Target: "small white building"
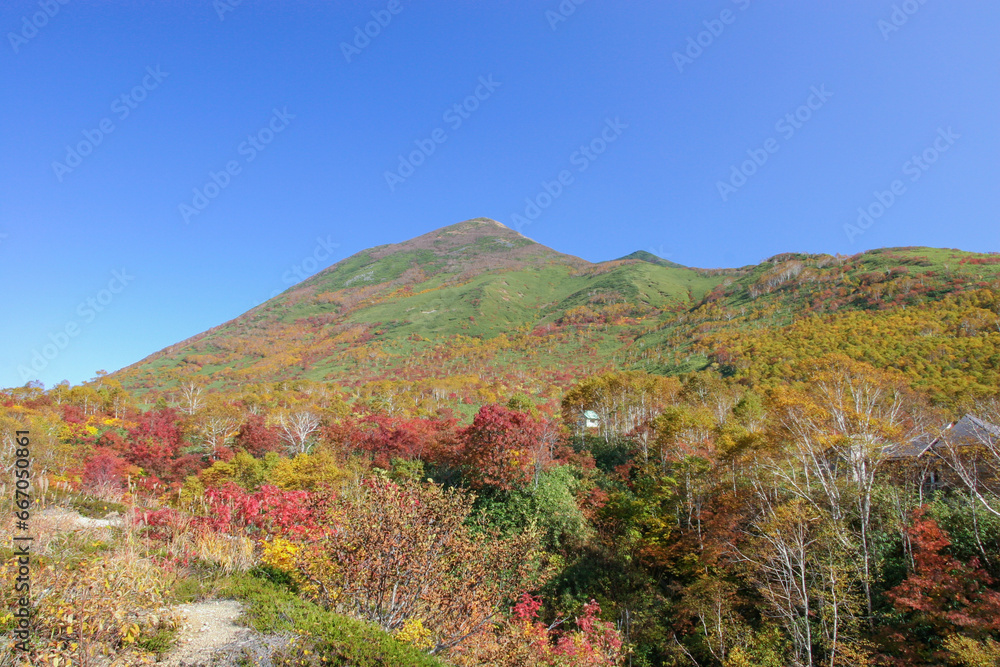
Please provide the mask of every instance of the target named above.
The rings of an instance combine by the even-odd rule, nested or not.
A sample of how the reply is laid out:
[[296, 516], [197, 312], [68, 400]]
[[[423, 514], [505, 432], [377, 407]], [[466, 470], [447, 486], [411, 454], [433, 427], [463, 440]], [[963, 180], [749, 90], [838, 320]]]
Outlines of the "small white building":
[[587, 429], [600, 427], [600, 417], [594, 410], [586, 410], [581, 413], [581, 417], [579, 421], [581, 427]]

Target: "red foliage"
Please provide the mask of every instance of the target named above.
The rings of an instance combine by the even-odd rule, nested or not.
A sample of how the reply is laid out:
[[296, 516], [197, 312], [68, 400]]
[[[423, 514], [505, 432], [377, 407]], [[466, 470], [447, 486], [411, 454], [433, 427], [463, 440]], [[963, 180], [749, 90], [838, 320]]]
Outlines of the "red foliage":
[[182, 530], [204, 530], [232, 535], [245, 534], [261, 537], [276, 535], [294, 538], [313, 537], [318, 536], [322, 530], [316, 518], [323, 513], [307, 491], [285, 491], [269, 485], [262, 486], [259, 490], [249, 493], [233, 483], [227, 483], [224, 487], [208, 489], [204, 496], [205, 505], [198, 515], [189, 515], [170, 508], [146, 512], [137, 517], [137, 524], [151, 527], [150, 536], [157, 539], [168, 539], [175, 533]]
[[195, 454], [186, 454], [175, 459], [170, 462], [170, 475], [168, 481], [179, 482], [183, 481], [186, 477], [196, 474], [205, 466], [202, 456]]
[[91, 490], [95, 487], [110, 486], [116, 488], [124, 488], [129, 474], [134, 475], [138, 473], [138, 469], [131, 465], [124, 459], [118, 456], [115, 450], [105, 447], [98, 447], [88, 458], [85, 464], [82, 479], [83, 484]]
[[226, 462], [230, 461], [235, 457], [235, 453], [233, 449], [229, 447], [220, 445], [216, 447], [210, 455], [210, 459], [213, 461], [217, 461], [221, 460]]
[[62, 415], [62, 420], [68, 423], [84, 423], [86, 419], [81, 408], [75, 405], [64, 403], [60, 406]]
[[177, 455], [181, 445], [182, 433], [178, 423], [178, 416], [175, 410], [168, 408], [146, 412], [140, 415], [137, 424], [128, 432], [130, 444], [124, 455], [129, 462], [140, 467], [148, 473], [168, 478], [172, 476], [172, 462]]
[[156, 495], [161, 494], [166, 490], [166, 486], [161, 479], [154, 475], [155, 476], [145, 476], [134, 480], [137, 490], [150, 495]]
[[471, 425], [460, 432], [462, 447], [459, 457], [467, 480], [476, 488], [491, 487], [503, 490], [509, 490], [527, 483], [531, 479], [534, 463], [543, 438], [543, 425], [529, 414], [494, 404], [482, 406]]
[[311, 505], [311, 494], [305, 491], [286, 491], [270, 485], [265, 485], [253, 493], [249, 493], [233, 483], [228, 483], [223, 487], [210, 489], [204, 494], [209, 509], [208, 516], [200, 519], [201, 523], [212, 530], [235, 532], [242, 529], [254, 532], [302, 537], [314, 533], [320, 528]]
[[418, 459], [433, 462], [442, 462], [453, 456], [457, 441], [454, 419], [403, 419], [380, 415], [371, 415], [359, 421], [348, 420], [325, 429], [323, 437], [339, 444], [346, 450], [363, 450], [373, 454], [373, 464], [386, 469], [393, 458]]
[[266, 425], [263, 415], [251, 414], [244, 422], [235, 438], [235, 446], [237, 450], [241, 449], [253, 456], [259, 458], [268, 452], [279, 450], [282, 446], [282, 440], [277, 429]]
[[595, 485], [586, 490], [582, 497], [577, 497], [577, 502], [581, 510], [590, 521], [596, 521], [601, 509], [605, 507], [610, 499], [609, 494], [600, 487]]
[[618, 664], [623, 642], [613, 624], [599, 619], [600, 605], [593, 600], [583, 606], [583, 615], [576, 619], [576, 630], [560, 632], [536, 620], [542, 604], [541, 598], [525, 593], [511, 611], [518, 624], [522, 626], [521, 634], [529, 643], [531, 664], [555, 667], [564, 665], [585, 666], [609, 666]]
[[375, 427], [365, 432], [366, 436], [361, 445], [376, 454], [376, 465], [382, 464], [392, 457], [438, 460], [444, 452], [453, 450], [456, 441], [455, 424], [454, 420], [431, 420], [423, 419], [395, 420], [381, 416], [374, 416], [365, 421]]
[[943, 639], [952, 634], [961, 634], [980, 640], [1000, 631], [1000, 593], [990, 587], [995, 583], [975, 558], [967, 566], [945, 552], [951, 543], [947, 535], [932, 518], [927, 518], [925, 508], [919, 508], [913, 514], [914, 524], [909, 531], [913, 544], [914, 569], [904, 581], [887, 592], [887, 597], [906, 620], [885, 630], [886, 643], [891, 650], [889, 661], [899, 665], [941, 664], [948, 655], [939, 649]]
[[150, 530], [147, 532], [147, 536], [156, 539], [169, 540], [172, 534], [178, 531], [183, 523], [183, 517], [177, 510], [170, 508], [164, 508], [158, 510], [148, 511], [136, 516], [136, 524], [140, 526], [148, 526]]
[[528, 621], [534, 621], [537, 617], [542, 604], [541, 598], [528, 593], [524, 593], [517, 604], [512, 609], [512, 613], [517, 620]]
[[108, 430], [99, 436], [95, 444], [96, 447], [109, 449], [122, 456], [128, 449], [128, 444], [125, 439], [114, 430]]

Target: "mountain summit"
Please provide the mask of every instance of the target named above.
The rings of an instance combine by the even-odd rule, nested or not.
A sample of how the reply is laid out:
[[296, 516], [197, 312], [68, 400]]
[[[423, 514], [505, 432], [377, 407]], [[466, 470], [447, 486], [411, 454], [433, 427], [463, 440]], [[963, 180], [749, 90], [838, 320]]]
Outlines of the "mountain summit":
[[[389, 257], [397, 264], [405, 258], [411, 267], [420, 267], [425, 275], [433, 275], [440, 272], [455, 273], [468, 277], [467, 272], [479, 273], [491, 270], [507, 270], [554, 262], [579, 267], [590, 265], [587, 261], [555, 251], [528, 238], [497, 221], [487, 218], [475, 218], [432, 231], [404, 242], [379, 246], [365, 251], [343, 261], [348, 263], [362, 255], [374, 264]], [[330, 267], [327, 271], [337, 271], [343, 262]]]

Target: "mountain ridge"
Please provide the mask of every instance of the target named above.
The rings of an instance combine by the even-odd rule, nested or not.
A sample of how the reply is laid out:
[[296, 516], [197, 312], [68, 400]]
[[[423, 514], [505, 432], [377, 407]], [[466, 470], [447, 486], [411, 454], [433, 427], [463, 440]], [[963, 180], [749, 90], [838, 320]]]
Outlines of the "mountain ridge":
[[241, 315], [161, 350], [112, 374], [133, 390], [167, 389], [186, 379], [203, 378], [221, 386], [300, 379], [363, 387], [379, 382], [431, 383], [444, 377], [473, 374], [481, 385], [510, 386], [510, 372], [536, 376], [535, 388], [563, 386], [572, 378], [614, 368], [640, 368], [660, 373], [682, 373], [728, 362], [724, 349], [741, 347], [733, 341], [784, 327], [809, 314], [894, 310], [929, 303], [994, 283], [1000, 256], [920, 247], [875, 250], [850, 256], [807, 253], [780, 253], [756, 265], [731, 269], [698, 269], [679, 265], [644, 251], [597, 263], [553, 250], [491, 219], [473, 218], [404, 241], [360, 250]]

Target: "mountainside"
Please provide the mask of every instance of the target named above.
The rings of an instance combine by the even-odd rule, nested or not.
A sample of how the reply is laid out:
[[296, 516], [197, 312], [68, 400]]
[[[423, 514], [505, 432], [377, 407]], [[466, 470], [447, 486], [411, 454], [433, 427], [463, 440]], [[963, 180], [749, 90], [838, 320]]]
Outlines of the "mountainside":
[[947, 405], [994, 391], [1000, 380], [1000, 255], [914, 247], [877, 249], [849, 257], [788, 253], [775, 256], [758, 265], [737, 270], [739, 277], [728, 277], [687, 312], [665, 317], [655, 328], [642, 332], [623, 352], [622, 366], [670, 374], [709, 367], [744, 380], [750, 385], [778, 383], [794, 375], [796, 365], [833, 353], [841, 353], [880, 368], [894, 368], [908, 376], [912, 385]]
[[[981, 289], [995, 295], [1000, 256], [913, 247], [878, 250], [848, 257], [789, 253], [775, 256], [756, 266], [710, 270], [687, 268], [641, 250], [614, 261], [594, 263], [547, 248], [493, 220], [480, 218], [445, 227], [402, 243], [374, 247], [350, 256], [234, 320], [165, 349], [115, 374], [130, 389], [168, 389], [186, 378], [210, 376], [216, 387], [297, 379], [332, 382], [362, 388], [380, 381], [401, 381], [435, 395], [454, 394], [455, 384], [477, 385], [481, 400], [504, 389], [547, 395], [581, 376], [612, 368], [631, 368], [673, 374], [712, 367], [728, 374], [745, 374], [760, 380], [811, 351], [802, 345], [813, 333], [800, 330], [792, 341], [782, 339], [795, 326], [875, 327], [906, 311], [909, 324], [894, 322], [892, 331], [909, 331], [891, 354], [851, 342], [850, 332], [828, 345], [881, 365], [912, 366], [911, 352], [945, 340], [954, 348], [955, 332], [946, 325], [925, 326], [924, 320], [953, 317], [932, 310], [963, 309], [958, 296]], [[998, 330], [985, 314], [964, 315], [966, 339], [982, 332], [992, 347]], [[768, 362], [761, 367], [760, 350], [769, 350]], [[964, 363], [960, 357], [953, 363], [960, 373]], [[988, 380], [984, 375], [962, 390]], [[911, 324], [922, 333], [910, 335]]]
[[[532, 366], [554, 369], [563, 364], [594, 369], [606, 364], [612, 350], [620, 345], [618, 328], [634, 326], [655, 312], [688, 307], [719, 284], [723, 277], [684, 267], [662, 266], [634, 258], [596, 264], [547, 248], [492, 220], [477, 219], [446, 227], [405, 242], [367, 249], [343, 260], [233, 320], [155, 354], [116, 374], [128, 387], [156, 387], [190, 374], [209, 374], [222, 383], [302, 377], [353, 384], [385, 374], [413, 377], [450, 373], [480, 351], [485, 341], [495, 341], [498, 352], [539, 356], [539, 337], [525, 340], [526, 334], [563, 331], [566, 324], [588, 325], [599, 319], [616, 322], [615, 327], [557, 342], [544, 334], [548, 348]], [[456, 344], [452, 351], [437, 350], [446, 341]], [[599, 355], [590, 354], [593, 345], [602, 348]]]

